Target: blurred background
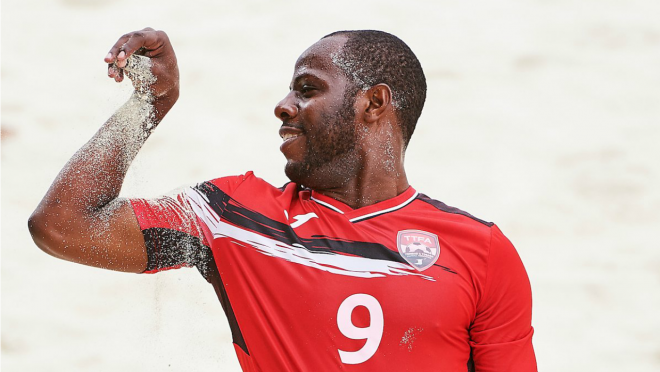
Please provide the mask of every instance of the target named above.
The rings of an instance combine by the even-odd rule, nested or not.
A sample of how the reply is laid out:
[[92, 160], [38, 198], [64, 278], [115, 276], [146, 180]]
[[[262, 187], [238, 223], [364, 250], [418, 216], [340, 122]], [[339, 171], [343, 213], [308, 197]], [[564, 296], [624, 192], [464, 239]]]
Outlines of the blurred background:
[[194, 269], [182, 269], [155, 275], [122, 274], [79, 266], [52, 258], [35, 247], [26, 228], [26, 220], [66, 161], [130, 95], [130, 84], [117, 84], [105, 76], [104, 56], [122, 33], [148, 26], [167, 31], [177, 52], [181, 75], [181, 99], [142, 150], [132, 168], [122, 193], [127, 196], [153, 197], [203, 180], [250, 171], [278, 186], [286, 182], [273, 107], [287, 93], [294, 62], [303, 50], [329, 32], [344, 29], [381, 29], [399, 36], [415, 51], [425, 69], [429, 87], [426, 105], [407, 154], [408, 178], [417, 190], [499, 225], [516, 246], [528, 271], [534, 295], [534, 342], [540, 371], [660, 371], [660, 132], [660, 1], [648, 0], [409, 1], [249, 1], [2, 0], [2, 371], [114, 371], [118, 370], [239, 371], [224, 313], [212, 289]]

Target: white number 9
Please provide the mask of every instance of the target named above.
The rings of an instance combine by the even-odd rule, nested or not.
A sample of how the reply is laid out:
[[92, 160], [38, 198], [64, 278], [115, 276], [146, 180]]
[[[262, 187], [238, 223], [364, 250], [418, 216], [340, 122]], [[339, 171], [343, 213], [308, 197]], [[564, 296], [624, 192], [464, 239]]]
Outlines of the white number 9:
[[[353, 339], [367, 339], [365, 345], [360, 349], [356, 351], [348, 351], [338, 350], [341, 361], [345, 364], [357, 364], [365, 362], [374, 355], [378, 348], [382, 338], [383, 333], [384, 323], [382, 308], [377, 300], [372, 296], [365, 294], [354, 294], [345, 299], [341, 304], [338, 310], [337, 317], [337, 322], [340, 332], [348, 338]], [[370, 315], [370, 325], [364, 328], [356, 327], [352, 322], [351, 316], [354, 309], [359, 306], [366, 307]]]

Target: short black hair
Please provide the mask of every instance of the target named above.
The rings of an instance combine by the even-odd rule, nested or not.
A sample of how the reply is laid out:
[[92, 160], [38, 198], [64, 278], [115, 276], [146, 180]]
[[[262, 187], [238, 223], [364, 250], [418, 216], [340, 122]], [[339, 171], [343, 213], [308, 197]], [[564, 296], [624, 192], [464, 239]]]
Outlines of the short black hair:
[[407, 146], [414, 131], [417, 121], [421, 114], [425, 102], [427, 86], [425, 76], [419, 60], [408, 46], [399, 38], [386, 32], [374, 30], [357, 30], [353, 31], [337, 31], [322, 37], [326, 38], [338, 35], [347, 37], [347, 41], [338, 55], [332, 57], [333, 61], [354, 84], [353, 96], [357, 93], [359, 89], [366, 90], [377, 84], [383, 83], [388, 85], [392, 91], [392, 103], [401, 127], [405, 146]]

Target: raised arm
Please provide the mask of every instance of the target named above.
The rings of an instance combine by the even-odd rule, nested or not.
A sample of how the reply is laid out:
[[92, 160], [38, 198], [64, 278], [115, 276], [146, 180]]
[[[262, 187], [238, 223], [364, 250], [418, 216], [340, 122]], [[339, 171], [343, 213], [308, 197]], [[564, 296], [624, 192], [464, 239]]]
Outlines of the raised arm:
[[131, 97], [65, 165], [28, 221], [29, 230], [37, 246], [53, 256], [74, 262], [107, 269], [130, 272], [142, 272], [148, 263], [143, 236], [129, 201], [118, 197], [129, 166], [150, 134], [176, 102], [179, 94], [179, 77], [176, 56], [168, 38], [164, 32], [148, 28], [121, 36], [104, 59], [108, 66], [108, 76], [121, 83], [125, 74], [132, 80], [135, 90]]

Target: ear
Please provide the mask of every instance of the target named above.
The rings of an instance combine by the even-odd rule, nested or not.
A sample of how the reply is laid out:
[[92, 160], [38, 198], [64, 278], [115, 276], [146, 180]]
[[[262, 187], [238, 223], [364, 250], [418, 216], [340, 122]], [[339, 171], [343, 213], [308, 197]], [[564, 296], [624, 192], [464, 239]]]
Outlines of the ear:
[[364, 111], [364, 122], [371, 123], [377, 122], [380, 118], [384, 116], [388, 108], [391, 107], [392, 92], [389, 86], [381, 83], [374, 86], [367, 90], [364, 98], [367, 102], [366, 108]]

